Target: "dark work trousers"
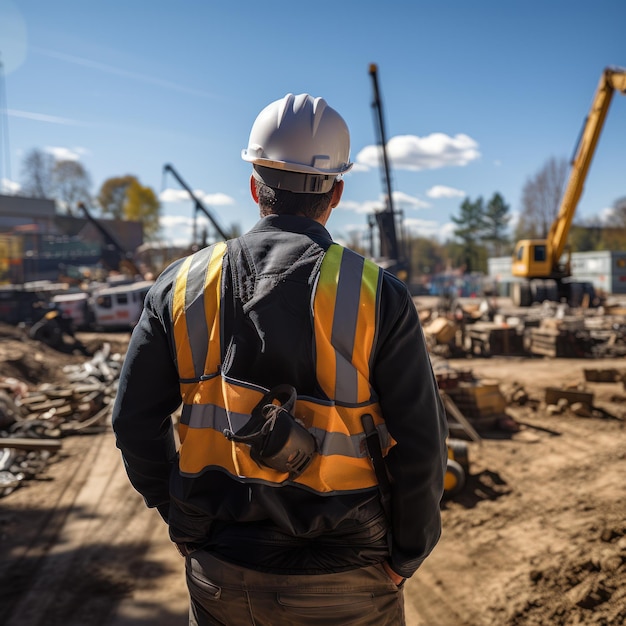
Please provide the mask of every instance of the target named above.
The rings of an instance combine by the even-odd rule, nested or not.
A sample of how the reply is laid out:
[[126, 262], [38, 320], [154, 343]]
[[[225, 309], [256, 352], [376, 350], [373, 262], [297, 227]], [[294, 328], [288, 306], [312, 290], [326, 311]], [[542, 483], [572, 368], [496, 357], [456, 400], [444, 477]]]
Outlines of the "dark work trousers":
[[403, 589], [393, 584], [381, 564], [340, 573], [313, 575], [276, 575], [243, 568], [218, 559], [206, 551], [198, 550], [186, 558], [186, 577], [191, 600], [189, 626], [405, 626]]

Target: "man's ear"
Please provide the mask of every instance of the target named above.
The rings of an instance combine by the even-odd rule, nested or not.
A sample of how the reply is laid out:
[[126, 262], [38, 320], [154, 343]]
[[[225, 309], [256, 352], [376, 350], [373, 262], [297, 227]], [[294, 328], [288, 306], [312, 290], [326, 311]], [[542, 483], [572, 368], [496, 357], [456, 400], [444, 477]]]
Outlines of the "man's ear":
[[333, 194], [331, 200], [330, 205], [329, 205], [331, 209], [336, 207], [339, 203], [341, 199], [343, 193], [344, 187], [344, 180], [338, 180], [335, 184], [333, 190]]
[[258, 204], [259, 200], [257, 191], [256, 182], [256, 181], [253, 175], [251, 175], [250, 178], [250, 191], [253, 199], [256, 204]]

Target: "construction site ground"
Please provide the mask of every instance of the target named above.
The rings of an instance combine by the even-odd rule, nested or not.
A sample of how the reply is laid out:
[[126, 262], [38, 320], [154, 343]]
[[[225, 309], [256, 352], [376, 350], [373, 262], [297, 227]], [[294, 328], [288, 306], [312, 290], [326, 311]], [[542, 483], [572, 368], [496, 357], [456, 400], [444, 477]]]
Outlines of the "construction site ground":
[[[572, 359], [505, 357], [448, 359], [444, 366], [472, 371], [474, 376], [500, 382], [504, 392], [515, 382], [524, 387], [528, 401], [507, 405], [506, 414], [518, 428], [496, 428], [483, 434], [482, 443], [469, 442], [470, 472], [464, 492], [442, 504], [443, 534], [438, 546], [405, 588], [408, 626], [618, 625], [626, 622], [626, 500], [624, 496], [626, 391], [622, 383], [589, 383], [583, 375], [586, 368], [624, 368], [624, 359]], [[180, 626], [187, 623], [187, 598], [182, 559], [169, 541], [166, 526], [129, 486], [109, 425], [102, 429], [62, 438], [62, 450], [53, 456], [39, 475], [0, 499], [0, 623], [9, 626]], [[63, 379], [62, 366], [87, 357], [62, 354], [12, 331], [0, 335], [0, 376], [19, 378], [31, 385]], [[546, 387], [583, 385], [594, 394], [594, 404], [602, 409], [585, 418], [568, 411], [550, 416], [543, 402]], [[129, 334], [80, 335], [91, 349], [105, 341], [123, 353]]]

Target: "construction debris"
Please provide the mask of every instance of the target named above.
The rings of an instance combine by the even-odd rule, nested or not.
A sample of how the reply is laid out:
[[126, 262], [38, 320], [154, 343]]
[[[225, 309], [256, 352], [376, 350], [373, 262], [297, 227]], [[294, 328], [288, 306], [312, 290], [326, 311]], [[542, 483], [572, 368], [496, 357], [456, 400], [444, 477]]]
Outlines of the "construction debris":
[[626, 318], [621, 309], [571, 309], [566, 305], [546, 302], [541, 305], [523, 308], [502, 308], [487, 319], [477, 315], [475, 302], [457, 303], [454, 311], [443, 312], [434, 307], [430, 310], [422, 308], [420, 314], [429, 349], [432, 354], [449, 358], [464, 355], [470, 357], [511, 356], [542, 356], [556, 358], [612, 358], [626, 356]]
[[42, 471], [50, 458], [62, 448], [62, 438], [71, 435], [101, 432], [107, 425], [116, 391], [123, 355], [111, 352], [110, 345], [105, 343], [90, 360], [79, 364], [64, 366], [63, 371], [68, 383], [62, 384], [43, 383], [33, 388], [14, 378], [0, 378], [0, 497], [5, 496], [19, 486], [23, 480], [33, 477]]

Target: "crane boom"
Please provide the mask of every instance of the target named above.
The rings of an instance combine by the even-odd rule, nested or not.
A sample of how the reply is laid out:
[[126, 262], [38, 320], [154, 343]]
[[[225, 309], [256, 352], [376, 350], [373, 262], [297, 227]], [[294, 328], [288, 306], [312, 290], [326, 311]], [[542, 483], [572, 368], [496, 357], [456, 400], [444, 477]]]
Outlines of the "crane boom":
[[585, 181], [605, 120], [615, 90], [626, 93], [626, 70], [615, 68], [606, 68], [601, 76], [590, 111], [586, 119], [571, 165], [571, 174], [563, 196], [557, 217], [551, 226], [548, 236], [549, 249], [553, 266], [557, 265], [563, 253], [576, 208], [583, 191]]
[[210, 221], [223, 240], [228, 240], [228, 236], [215, 219], [211, 213], [197, 197], [171, 164], [166, 164], [164, 167], [164, 173], [169, 172], [175, 177], [178, 182], [187, 192], [195, 203], [194, 220], [194, 240], [195, 238], [195, 214], [200, 209]]
[[512, 275], [522, 280], [514, 284], [515, 292], [514, 302], [531, 304], [534, 296], [529, 295], [535, 290], [542, 294], [541, 285], [542, 281], [556, 283], [558, 299], [566, 298], [569, 302], [575, 281], [571, 281], [571, 266], [568, 253], [566, 260], [562, 259], [577, 206], [583, 191], [585, 182], [599, 139], [612, 98], [615, 91], [626, 93], [626, 69], [607, 67], [602, 74], [580, 136], [571, 164], [570, 175], [563, 194], [557, 215], [545, 239], [527, 239], [518, 241], [515, 247], [512, 262]]
[[84, 202], [79, 202], [77, 206], [81, 209], [87, 219], [101, 234], [105, 242], [108, 253], [105, 260], [112, 269], [117, 270], [125, 270], [136, 275], [140, 275], [141, 271], [137, 266], [133, 258], [133, 254], [124, 248], [113, 234], [94, 218]]
[[390, 166], [386, 148], [386, 138], [383, 112], [378, 81], [378, 69], [376, 64], [372, 63], [369, 67], [369, 73], [371, 77], [373, 86], [373, 97], [372, 108], [374, 109], [378, 144], [379, 144], [382, 162], [383, 184], [385, 191], [385, 209], [375, 214], [380, 236], [380, 255], [395, 262], [399, 262], [400, 253], [395, 223], [395, 212], [391, 185]]

